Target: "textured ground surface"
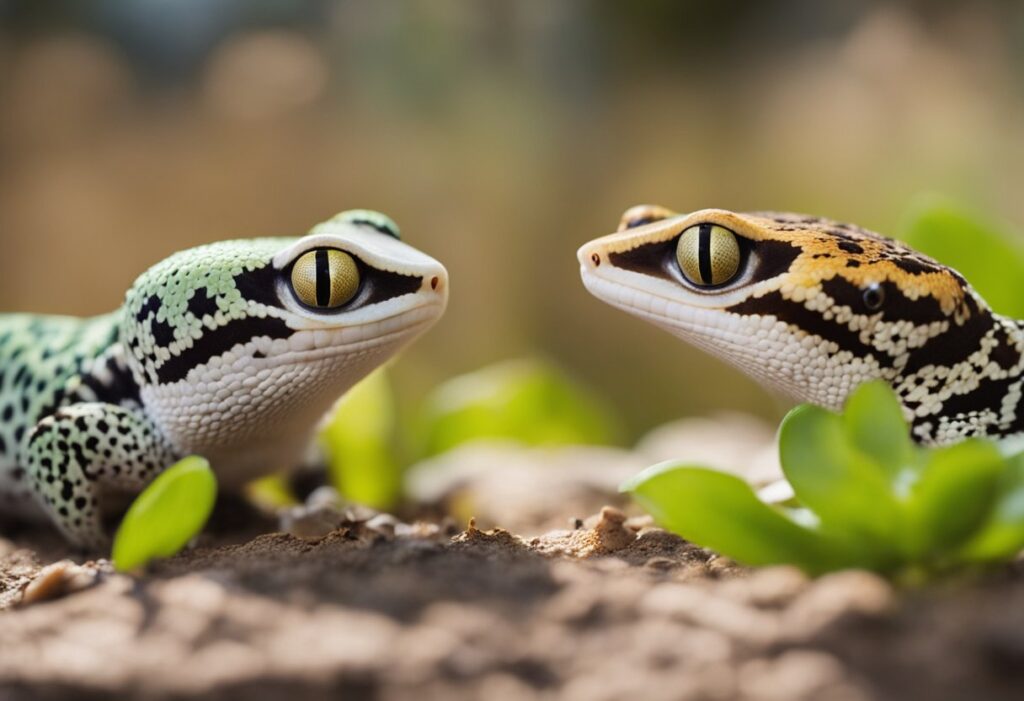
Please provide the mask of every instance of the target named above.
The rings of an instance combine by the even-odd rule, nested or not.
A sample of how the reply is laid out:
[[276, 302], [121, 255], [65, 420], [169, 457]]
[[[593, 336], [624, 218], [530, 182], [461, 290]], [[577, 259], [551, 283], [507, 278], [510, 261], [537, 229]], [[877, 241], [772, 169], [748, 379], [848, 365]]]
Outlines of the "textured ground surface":
[[[140, 580], [110, 573], [103, 562], [38, 578], [39, 567], [61, 555], [59, 543], [20, 536], [0, 543], [0, 699], [216, 698], [401, 699], [780, 699], [1020, 699], [1024, 693], [1024, 584], [1013, 570], [969, 587], [952, 585], [926, 593], [898, 594], [876, 577], [860, 572], [840, 573], [811, 582], [790, 569], [744, 570], [609, 508], [572, 529], [525, 540], [506, 532], [349, 520], [325, 537], [310, 539], [281, 534], [258, 536], [238, 544], [201, 547], [161, 564]], [[87, 587], [53, 600], [19, 604], [25, 584], [35, 578], [31, 596], [43, 596], [47, 586]]]

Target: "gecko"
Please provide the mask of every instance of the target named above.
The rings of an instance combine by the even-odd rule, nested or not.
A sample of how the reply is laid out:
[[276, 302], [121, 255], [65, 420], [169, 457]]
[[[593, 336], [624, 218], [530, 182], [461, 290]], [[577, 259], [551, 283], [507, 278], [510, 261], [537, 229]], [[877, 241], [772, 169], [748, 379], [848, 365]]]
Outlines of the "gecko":
[[738, 213], [718, 208], [679, 213], [659, 205], [640, 205], [625, 211], [616, 232], [582, 245], [577, 256], [584, 285], [597, 298], [660, 327], [746, 373], [761, 384], [798, 400], [838, 411], [852, 391], [864, 382], [881, 378], [895, 390], [915, 440], [926, 445], [950, 444], [974, 436], [1018, 443], [1024, 430], [1024, 322], [995, 313], [961, 274], [898, 241], [851, 224], [811, 215], [773, 212]]
[[200, 454], [210, 461], [221, 487], [237, 490], [255, 478], [301, 465], [320, 420], [347, 390], [433, 325], [444, 312], [448, 296], [448, 273], [440, 263], [401, 240], [398, 228], [388, 216], [368, 210], [349, 210], [313, 227], [303, 236], [222, 241], [175, 253], [147, 270], [131, 285], [119, 310], [92, 318], [27, 314], [0, 314], [0, 516], [51, 521], [72, 545], [96, 549], [110, 542], [102, 521], [117, 499], [139, 491], [164, 469], [185, 455]]

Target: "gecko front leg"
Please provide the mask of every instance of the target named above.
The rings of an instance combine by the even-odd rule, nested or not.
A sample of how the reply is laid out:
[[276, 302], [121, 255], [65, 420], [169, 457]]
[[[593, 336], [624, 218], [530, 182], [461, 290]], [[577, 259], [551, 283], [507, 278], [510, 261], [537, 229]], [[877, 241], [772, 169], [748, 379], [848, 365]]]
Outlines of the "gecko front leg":
[[107, 488], [138, 491], [178, 457], [149, 419], [139, 411], [104, 403], [80, 403], [68, 406], [39, 421], [27, 438], [27, 472], [37, 500], [67, 539], [78, 546], [89, 548], [102, 548], [110, 542], [102, 527], [100, 497]]

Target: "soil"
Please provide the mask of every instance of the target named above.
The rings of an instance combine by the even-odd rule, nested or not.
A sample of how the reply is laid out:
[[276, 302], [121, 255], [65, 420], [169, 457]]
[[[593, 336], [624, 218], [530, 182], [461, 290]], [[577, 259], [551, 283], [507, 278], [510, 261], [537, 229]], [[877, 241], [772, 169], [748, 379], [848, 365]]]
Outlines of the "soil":
[[978, 579], [907, 591], [866, 572], [842, 572], [811, 581], [792, 568], [745, 569], [657, 528], [616, 493], [616, 485], [644, 465], [674, 454], [731, 470], [755, 483], [778, 473], [771, 433], [733, 418], [725, 430], [689, 421], [654, 432], [634, 451], [590, 447], [524, 448], [506, 444], [464, 446], [419, 467], [409, 477], [412, 510], [401, 518], [340, 505], [332, 490], [316, 490], [302, 506], [271, 520], [240, 500], [220, 503], [213, 521], [192, 548], [135, 576], [114, 573], [106, 560], [84, 561], [46, 530], [24, 529], [0, 538], [0, 701], [27, 699], [417, 699], [580, 699], [755, 699], [787, 701], [806, 699], [1024, 699], [1024, 562]]
[[46, 534], [22, 533], [0, 542], [0, 699], [272, 699], [625, 699], [1020, 699], [1024, 693], [1024, 585], [1020, 568], [1011, 567], [984, 580], [905, 592], [866, 572], [842, 572], [812, 581], [788, 567], [748, 571], [610, 506], [570, 528], [526, 539], [501, 529], [460, 528], [429, 522], [405, 524], [390, 517], [338, 512], [326, 535], [249, 534], [229, 529], [135, 577], [113, 573], [106, 560], [72, 564], [60, 543]]

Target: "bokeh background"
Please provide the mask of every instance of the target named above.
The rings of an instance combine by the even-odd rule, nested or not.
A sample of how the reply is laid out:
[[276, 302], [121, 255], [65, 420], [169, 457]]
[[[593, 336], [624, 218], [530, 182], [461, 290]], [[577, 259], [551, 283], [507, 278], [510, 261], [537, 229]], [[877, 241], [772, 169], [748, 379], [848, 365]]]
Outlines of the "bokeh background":
[[413, 404], [440, 380], [508, 358], [538, 356], [557, 364], [611, 402], [625, 422], [627, 439], [666, 419], [729, 408], [777, 418], [787, 405], [715, 360], [588, 297], [579, 283], [574, 251], [584, 240], [613, 231], [622, 209], [652, 201], [682, 210], [710, 207], [806, 211], [852, 221], [885, 233], [898, 233], [905, 211], [920, 193], [941, 192], [1002, 221], [1024, 225], [1024, 4], [1004, 2], [871, 2], [799, 0], [632, 3], [590, 0], [469, 1], [99, 0], [89, 3], [0, 0], [0, 309], [92, 315], [115, 307], [138, 272], [175, 250], [217, 239], [299, 233], [343, 208], [377, 208], [397, 219], [407, 240], [445, 262], [452, 277], [452, 301], [446, 317], [393, 368], [393, 386], [401, 404]]

